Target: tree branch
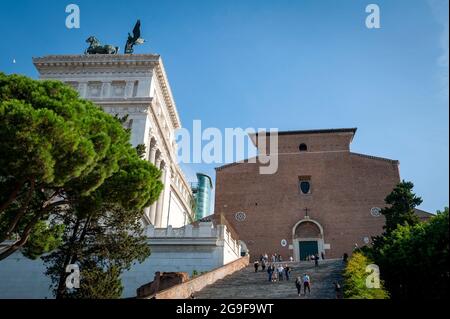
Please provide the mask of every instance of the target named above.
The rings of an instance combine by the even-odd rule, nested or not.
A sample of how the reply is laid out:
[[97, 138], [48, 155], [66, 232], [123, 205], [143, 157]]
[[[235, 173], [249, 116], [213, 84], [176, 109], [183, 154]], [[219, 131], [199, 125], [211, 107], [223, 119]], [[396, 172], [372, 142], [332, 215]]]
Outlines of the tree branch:
[[34, 179], [30, 179], [30, 187], [28, 191], [27, 198], [26, 198], [24, 203], [21, 205], [20, 209], [14, 217], [12, 221], [10, 223], [6, 231], [2, 237], [0, 237], [0, 242], [2, 242], [6, 239], [13, 233], [17, 226], [19, 221], [24, 215], [30, 201], [32, 197], [35, 187], [35, 183]]
[[33, 217], [33, 218], [28, 224], [22, 233], [20, 237], [20, 240], [15, 243], [7, 248], [6, 250], [0, 253], [0, 261], [8, 257], [22, 247], [27, 241], [30, 235], [32, 229], [39, 220], [41, 216], [40, 212]]
[[29, 222], [20, 236], [20, 240], [15, 243], [0, 253], [0, 261], [6, 258], [22, 247], [27, 241], [30, 235], [32, 229], [35, 225], [42, 217], [46, 213], [55, 207], [65, 204], [71, 203], [69, 201], [63, 200], [48, 205], [42, 209], [37, 213], [35, 215], [30, 222]]

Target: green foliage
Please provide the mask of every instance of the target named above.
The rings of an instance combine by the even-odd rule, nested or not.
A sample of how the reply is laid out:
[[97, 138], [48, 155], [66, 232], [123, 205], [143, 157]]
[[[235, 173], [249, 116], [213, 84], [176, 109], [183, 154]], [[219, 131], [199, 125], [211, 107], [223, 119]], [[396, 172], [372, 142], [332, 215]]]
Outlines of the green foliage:
[[60, 224], [57, 224], [50, 226], [46, 223], [40, 220], [34, 227], [31, 234], [30, 238], [25, 245], [22, 253], [27, 257], [31, 259], [35, 259], [43, 254], [51, 251], [55, 249], [62, 244], [62, 237], [65, 226]]
[[138, 154], [138, 155], [140, 158], [144, 158], [146, 152], [146, 148], [144, 144], [140, 144], [136, 146], [136, 150]]
[[408, 299], [413, 298], [443, 298], [449, 295], [449, 238], [449, 211], [447, 207], [443, 212], [439, 212], [427, 222], [414, 225], [401, 225], [383, 238], [383, 244], [372, 249], [371, 253], [376, 262], [382, 270], [381, 274], [389, 290], [394, 298]]
[[88, 299], [115, 299], [120, 298], [123, 290], [120, 277], [121, 273], [120, 267], [112, 266], [106, 269], [103, 269], [94, 265], [90, 267], [86, 264], [83, 268], [82, 277], [80, 281], [80, 288], [74, 291], [72, 295], [70, 295], [71, 298]]
[[107, 114], [90, 102], [79, 98], [77, 92], [59, 81], [36, 81], [26, 77], [17, 75], [5, 75], [0, 73], [0, 146], [4, 154], [0, 158], [0, 176], [13, 179], [18, 182], [22, 180], [34, 179], [41, 187], [58, 187], [74, 180], [83, 181], [84, 193], [87, 194], [101, 185], [102, 181], [117, 170], [122, 151], [128, 148], [129, 135], [122, 127], [120, 121]]
[[[20, 75], [7, 75], [0, 73], [0, 186], [0, 243], [18, 233], [20, 239], [5, 252], [0, 253], [0, 261], [21, 247], [29, 257], [33, 258], [56, 247], [62, 230], [55, 223], [65, 224], [65, 214], [70, 220], [67, 225], [73, 225], [75, 220], [95, 222], [99, 223], [105, 207], [116, 207], [115, 212], [120, 216], [123, 211], [142, 214], [141, 209], [156, 201], [163, 187], [160, 181], [160, 172], [156, 167], [139, 157], [143, 147], [136, 149], [129, 144], [130, 132], [121, 126], [127, 119], [110, 116], [92, 102], [79, 98], [78, 93], [68, 86], [58, 81], [37, 81]], [[66, 242], [73, 227], [64, 228]]]
[[[74, 205], [70, 211], [56, 219], [55, 222], [64, 224], [63, 244], [55, 251], [42, 257], [47, 267], [46, 275], [50, 276], [54, 295], [58, 298], [119, 298], [122, 290], [120, 275], [124, 270], [128, 270], [136, 262], [143, 262], [150, 254], [150, 248], [144, 235], [140, 220], [142, 215], [140, 210], [127, 209], [117, 204], [108, 202], [108, 198], [102, 198], [100, 206], [97, 198], [91, 196], [80, 201], [78, 205]], [[80, 288], [69, 291], [64, 285], [66, 276], [65, 270], [67, 265], [76, 263], [80, 266], [81, 282]], [[89, 209], [88, 215], [85, 210]]]
[[383, 286], [382, 282], [380, 283], [381, 287], [379, 288], [368, 288], [366, 284], [366, 278], [370, 274], [366, 272], [366, 267], [372, 263], [365, 255], [360, 252], [355, 252], [348, 261], [344, 273], [345, 282], [344, 287], [344, 297], [352, 299], [388, 299], [389, 295]]
[[161, 171], [151, 164], [139, 158], [137, 152], [133, 149], [120, 163], [120, 168], [115, 174], [105, 181], [104, 186], [93, 196], [98, 196], [112, 198], [118, 203], [124, 207], [131, 209], [141, 209], [150, 205], [158, 199], [159, 195], [163, 188], [163, 185], [160, 180], [161, 175]]
[[385, 215], [386, 221], [385, 230], [387, 234], [396, 229], [398, 225], [414, 225], [419, 223], [419, 219], [415, 213], [415, 207], [422, 203], [422, 199], [416, 196], [412, 191], [414, 186], [412, 182], [401, 181], [386, 198], [385, 201], [389, 206], [381, 210], [381, 214]]
[[386, 198], [385, 202], [391, 206], [382, 209], [382, 213], [386, 218], [385, 232], [380, 236], [373, 238], [373, 245], [369, 247], [364, 247], [358, 251], [371, 259], [380, 267], [381, 277], [385, 282], [385, 286], [393, 299], [430, 298], [443, 298], [449, 295], [449, 213], [447, 208], [426, 222], [420, 222], [414, 211], [415, 207], [423, 201], [412, 192], [413, 183], [402, 181]]

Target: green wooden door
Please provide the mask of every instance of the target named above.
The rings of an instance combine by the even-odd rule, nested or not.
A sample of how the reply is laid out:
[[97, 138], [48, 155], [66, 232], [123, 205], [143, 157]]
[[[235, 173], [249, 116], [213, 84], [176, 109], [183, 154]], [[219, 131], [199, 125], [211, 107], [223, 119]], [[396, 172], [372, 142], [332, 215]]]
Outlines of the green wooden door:
[[299, 244], [299, 250], [300, 260], [306, 260], [306, 257], [309, 256], [314, 255], [318, 253], [318, 245], [317, 241], [300, 241]]

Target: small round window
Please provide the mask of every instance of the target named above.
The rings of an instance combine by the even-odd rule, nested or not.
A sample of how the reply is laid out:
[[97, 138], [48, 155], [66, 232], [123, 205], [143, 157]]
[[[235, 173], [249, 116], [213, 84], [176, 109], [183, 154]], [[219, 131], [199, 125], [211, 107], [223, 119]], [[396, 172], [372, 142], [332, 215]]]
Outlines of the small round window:
[[235, 218], [236, 220], [241, 222], [245, 220], [246, 218], [246, 214], [243, 212], [238, 212], [235, 214]]
[[307, 145], [303, 143], [302, 142], [299, 146], [299, 151], [302, 152], [307, 151]]
[[370, 212], [373, 217], [377, 217], [381, 216], [381, 208], [377, 207], [372, 207], [374, 208], [371, 208]]

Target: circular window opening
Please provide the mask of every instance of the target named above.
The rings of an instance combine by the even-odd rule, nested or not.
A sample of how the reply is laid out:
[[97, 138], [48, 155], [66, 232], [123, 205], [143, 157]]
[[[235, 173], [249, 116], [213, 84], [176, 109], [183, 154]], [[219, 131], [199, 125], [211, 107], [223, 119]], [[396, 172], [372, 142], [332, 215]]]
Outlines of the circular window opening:
[[243, 212], [237, 212], [235, 215], [235, 219], [238, 221], [244, 221], [246, 218], [246, 214]]
[[377, 217], [381, 216], [381, 208], [377, 207], [372, 207], [374, 208], [371, 208], [370, 212], [373, 217]]
[[299, 146], [299, 150], [300, 152], [307, 151], [307, 145], [303, 143], [302, 142]]

